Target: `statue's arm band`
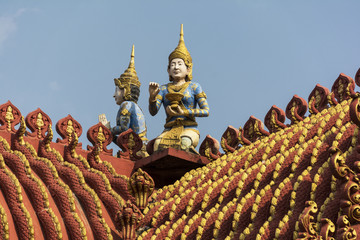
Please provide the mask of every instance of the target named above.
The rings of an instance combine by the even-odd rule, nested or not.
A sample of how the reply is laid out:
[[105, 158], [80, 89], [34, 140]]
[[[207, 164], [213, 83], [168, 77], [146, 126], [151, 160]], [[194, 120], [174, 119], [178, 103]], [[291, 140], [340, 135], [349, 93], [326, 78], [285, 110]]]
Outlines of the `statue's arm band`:
[[195, 96], [196, 101], [197, 100], [199, 100], [201, 98], [205, 98], [206, 100], [207, 97], [205, 93], [206, 92], [202, 92], [198, 94]]
[[188, 110], [189, 114], [189, 116], [194, 117], [205, 117], [209, 116], [209, 106], [205, 98], [201, 98], [199, 102], [200, 109], [196, 109], [198, 108]]

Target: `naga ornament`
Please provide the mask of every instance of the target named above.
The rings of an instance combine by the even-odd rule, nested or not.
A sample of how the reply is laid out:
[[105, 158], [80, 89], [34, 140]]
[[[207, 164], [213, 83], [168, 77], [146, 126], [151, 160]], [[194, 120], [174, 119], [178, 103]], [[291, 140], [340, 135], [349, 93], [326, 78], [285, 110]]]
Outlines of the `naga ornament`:
[[117, 141], [118, 146], [124, 151], [122, 153], [121, 150], [118, 154], [122, 157], [129, 159], [134, 160], [134, 161], [142, 158], [142, 156], [137, 154], [142, 149], [143, 143], [141, 138], [130, 128], [129, 129], [124, 132], [123, 132], [118, 136]]
[[231, 126], [228, 126], [228, 127], [226, 130], [223, 134], [221, 140], [221, 145], [223, 149], [226, 153], [231, 153], [235, 151], [239, 144], [239, 137], [238, 139], [239, 134], [239, 130]]
[[341, 73], [334, 83], [332, 87], [331, 92], [328, 99], [331, 105], [335, 105], [345, 100], [347, 100], [351, 98], [351, 97], [355, 95], [355, 84], [354, 80], [350, 77], [342, 73]]
[[15, 127], [20, 121], [21, 114], [19, 110], [9, 101], [7, 103], [0, 105], [0, 124], [3, 126], [0, 126], [0, 130], [4, 130], [10, 132], [10, 133], [14, 133], [16, 132]]
[[128, 200], [125, 205], [121, 207], [121, 209], [117, 214], [116, 219], [117, 217], [117, 221], [118, 229], [121, 234], [121, 239], [126, 240], [132, 240], [136, 239], [136, 230], [138, 226], [139, 223], [143, 217], [143, 216], [137, 207]]
[[264, 121], [265, 126], [267, 127], [270, 133], [273, 133], [278, 131], [287, 127], [284, 123], [285, 121], [285, 112], [277, 106], [273, 105], [266, 115]]
[[208, 134], [200, 146], [199, 152], [201, 156], [205, 156], [208, 160], [213, 161], [219, 158], [221, 155], [219, 151], [219, 142], [215, 139], [209, 135]]
[[316, 85], [316, 86], [310, 94], [308, 99], [309, 105], [309, 112], [312, 114], [316, 114], [327, 108], [328, 108], [328, 100], [329, 90], [325, 87], [324, 87], [319, 84]]
[[268, 136], [271, 134], [265, 130], [264, 131], [263, 124], [259, 119], [258, 119], [253, 116], [250, 116], [249, 120], [245, 123], [243, 130], [244, 137], [250, 141], [250, 142], [254, 142], [259, 139], [263, 137]]
[[27, 136], [34, 137], [35, 137], [41, 140], [45, 138], [45, 135], [48, 128], [52, 123], [50, 117], [39, 108], [34, 111], [30, 113], [26, 116], [25, 121], [27, 126], [31, 131], [32, 132], [27, 132]]
[[150, 175], [145, 172], [140, 168], [130, 177], [128, 187], [130, 193], [135, 197], [136, 201], [136, 205], [139, 209], [143, 209], [147, 206], [149, 197], [150, 197], [154, 190], [155, 184], [154, 185], [154, 181], [150, 176]]
[[287, 118], [291, 120], [291, 124], [295, 124], [301, 121], [303, 121], [308, 106], [306, 101], [302, 98], [296, 95], [295, 94], [289, 103], [286, 108], [286, 114]]
[[104, 154], [112, 156], [113, 149], [107, 149], [107, 147], [112, 141], [112, 136], [111, 131], [107, 128], [101, 123], [99, 121], [99, 123], [93, 126], [88, 130], [87, 135], [88, 140], [94, 145], [92, 146], [86, 146], [89, 151], [93, 150], [94, 147], [97, 146], [100, 148], [100, 152]]
[[[73, 133], [76, 133], [77, 137], [80, 137], [82, 133], [82, 128], [80, 124], [70, 115], [68, 115], [68, 116], [59, 120], [56, 125], [56, 130], [58, 133], [63, 139], [58, 138], [56, 142], [68, 145], [72, 140]], [[79, 143], [77, 147], [81, 147], [81, 143]]]

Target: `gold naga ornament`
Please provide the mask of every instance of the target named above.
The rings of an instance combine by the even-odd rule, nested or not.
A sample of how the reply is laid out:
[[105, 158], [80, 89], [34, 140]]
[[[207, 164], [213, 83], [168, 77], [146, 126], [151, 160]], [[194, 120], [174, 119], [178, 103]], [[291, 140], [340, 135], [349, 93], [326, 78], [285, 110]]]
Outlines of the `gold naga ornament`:
[[115, 78], [114, 81], [116, 86], [117, 86], [121, 89], [123, 88], [125, 92], [124, 93], [124, 99], [126, 100], [130, 100], [131, 93], [131, 89], [130, 85], [134, 85], [140, 88], [141, 84], [138, 77], [135, 69], [134, 52], [134, 45], [132, 46], [131, 59], [128, 68], [125, 70], [123, 74], [121, 74], [119, 78]]

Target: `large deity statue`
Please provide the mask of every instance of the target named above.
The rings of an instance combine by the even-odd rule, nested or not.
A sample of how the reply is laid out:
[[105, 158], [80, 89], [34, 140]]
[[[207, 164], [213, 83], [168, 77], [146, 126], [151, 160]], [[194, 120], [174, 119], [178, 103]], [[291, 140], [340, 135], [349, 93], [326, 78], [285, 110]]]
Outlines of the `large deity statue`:
[[[180, 38], [178, 45], [175, 49], [169, 56], [168, 72], [170, 82], [161, 86], [157, 83], [151, 82], [149, 85], [149, 91], [150, 95], [149, 102], [149, 110], [151, 115], [156, 115], [163, 103], [167, 117], [164, 131], [161, 135], [157, 137], [154, 143], [154, 151], [171, 147], [197, 153], [195, 149], [199, 141], [199, 133], [195, 117], [207, 117], [209, 114], [209, 108], [206, 96], [199, 83], [192, 82], [192, 59], [185, 45], [183, 35], [183, 25], [181, 25]], [[198, 104], [199, 108], [196, 107]]]
[[99, 121], [111, 130], [115, 141], [119, 134], [131, 128], [135, 133], [139, 135], [143, 142], [147, 141], [146, 135], [147, 131], [144, 114], [140, 107], [137, 104], [138, 99], [140, 94], [140, 86], [141, 84], [138, 78], [137, 74], [135, 70], [134, 55], [134, 45], [132, 48], [131, 59], [128, 67], [123, 74], [121, 74], [120, 78], [114, 78], [115, 86], [115, 91], [114, 96], [116, 104], [120, 106], [117, 115], [116, 122], [116, 126], [111, 128], [110, 123], [106, 118], [104, 114], [99, 115]]

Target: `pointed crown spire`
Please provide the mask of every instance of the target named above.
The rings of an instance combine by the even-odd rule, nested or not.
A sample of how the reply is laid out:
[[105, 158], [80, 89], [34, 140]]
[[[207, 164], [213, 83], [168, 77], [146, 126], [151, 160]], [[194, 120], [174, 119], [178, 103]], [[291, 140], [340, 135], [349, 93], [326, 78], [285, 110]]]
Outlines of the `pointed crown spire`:
[[119, 78], [115, 78], [114, 81], [115, 85], [121, 89], [124, 89], [125, 93], [124, 94], [124, 99], [127, 100], [131, 100], [136, 102], [137, 98], [134, 100], [132, 97], [131, 85], [133, 85], [139, 88], [140, 88], [141, 84], [138, 77], [135, 69], [134, 52], [134, 44], [132, 47], [131, 57], [129, 65], [127, 69], [125, 70], [123, 74], [121, 74]]
[[192, 59], [190, 54], [185, 45], [184, 39], [183, 28], [183, 24], [181, 24], [180, 37], [178, 45], [174, 50], [169, 56], [169, 64], [173, 59], [178, 58], [180, 58], [184, 60], [185, 65], [190, 69], [190, 71], [186, 79], [187, 81], [191, 81], [192, 77]]
[[114, 79], [115, 85], [119, 87], [120, 88], [127, 88], [127, 86], [130, 90], [130, 84], [136, 85], [136, 86], [140, 87], [141, 84], [139, 80], [135, 69], [134, 52], [134, 44], [132, 47], [131, 57], [130, 62], [128, 68], [123, 72], [125, 73], [121, 74], [119, 78], [116, 78]]

